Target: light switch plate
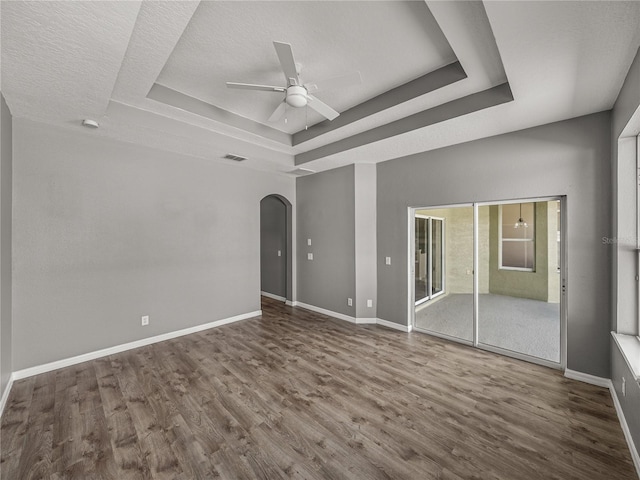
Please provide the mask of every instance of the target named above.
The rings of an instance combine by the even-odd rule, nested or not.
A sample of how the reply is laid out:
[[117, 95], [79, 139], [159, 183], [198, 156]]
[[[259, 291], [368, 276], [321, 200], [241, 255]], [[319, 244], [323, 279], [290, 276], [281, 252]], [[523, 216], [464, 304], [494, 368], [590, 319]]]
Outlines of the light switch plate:
[[313, 253], [308, 253], [307, 255], [307, 259], [309, 260], [313, 260]]
[[386, 257], [385, 260], [385, 264], [387, 265], [391, 265], [391, 257]]

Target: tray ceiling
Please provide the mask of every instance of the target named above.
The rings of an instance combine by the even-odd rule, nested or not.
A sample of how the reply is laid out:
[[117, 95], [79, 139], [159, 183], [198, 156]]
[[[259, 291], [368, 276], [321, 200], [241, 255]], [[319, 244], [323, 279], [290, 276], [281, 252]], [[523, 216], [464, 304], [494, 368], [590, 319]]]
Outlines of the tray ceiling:
[[[640, 43], [640, 2], [416, 1], [268, 1], [196, 1], [40, 2], [0, 1], [2, 92], [14, 117], [48, 123], [63, 128], [222, 162], [228, 152], [249, 158], [237, 166], [288, 173], [300, 164], [317, 171], [357, 162], [373, 163], [489, 136], [610, 109]], [[362, 86], [317, 93], [317, 97], [342, 113], [331, 123], [311, 113], [305, 121], [304, 108], [288, 115], [287, 123], [270, 124], [265, 121], [280, 101], [279, 94], [226, 89], [225, 81], [281, 85], [285, 82], [272, 44], [274, 40], [291, 43], [304, 79], [317, 81], [354, 70], [362, 72]], [[80, 126], [83, 118], [98, 120], [100, 129], [89, 131]]]

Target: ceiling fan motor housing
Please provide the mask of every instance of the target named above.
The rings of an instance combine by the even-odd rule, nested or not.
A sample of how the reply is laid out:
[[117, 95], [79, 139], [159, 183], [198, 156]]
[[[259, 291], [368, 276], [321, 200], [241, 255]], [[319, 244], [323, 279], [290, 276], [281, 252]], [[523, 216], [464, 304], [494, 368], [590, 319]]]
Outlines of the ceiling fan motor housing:
[[304, 107], [307, 103], [307, 91], [305, 87], [297, 85], [292, 85], [287, 88], [286, 103], [293, 107], [299, 108], [300, 107]]

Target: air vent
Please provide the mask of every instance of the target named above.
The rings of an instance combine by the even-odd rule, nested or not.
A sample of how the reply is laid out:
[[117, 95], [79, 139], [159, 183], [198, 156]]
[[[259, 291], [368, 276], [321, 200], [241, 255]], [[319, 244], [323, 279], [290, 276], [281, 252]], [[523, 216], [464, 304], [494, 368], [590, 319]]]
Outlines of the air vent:
[[239, 161], [237, 162], [243, 161], [247, 159], [247, 157], [240, 156], [232, 154], [226, 154], [223, 158], [235, 161]]
[[298, 168], [294, 170], [293, 170], [287, 173], [299, 176], [309, 175], [317, 172], [307, 169], [302, 168]]

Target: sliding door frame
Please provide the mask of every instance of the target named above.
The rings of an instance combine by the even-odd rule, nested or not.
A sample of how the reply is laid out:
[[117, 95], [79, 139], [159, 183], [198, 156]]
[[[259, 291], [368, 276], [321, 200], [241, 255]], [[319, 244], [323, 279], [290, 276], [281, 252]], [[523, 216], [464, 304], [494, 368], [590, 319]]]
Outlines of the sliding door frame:
[[[567, 241], [567, 196], [552, 196], [514, 199], [471, 203], [430, 206], [408, 207], [408, 223], [409, 227], [408, 244], [409, 259], [408, 268], [408, 320], [409, 330], [415, 330], [419, 332], [473, 346], [480, 349], [556, 369], [565, 370], [567, 363], [567, 321], [568, 315], [567, 308], [568, 282]], [[479, 334], [479, 247], [479, 220], [478, 215], [479, 207], [519, 203], [560, 201], [560, 319], [560, 362], [555, 362], [478, 342]], [[416, 328], [415, 320], [415, 221], [416, 211], [422, 210], [452, 208], [473, 206], [473, 341], [469, 341], [448, 335], [424, 329]]]

